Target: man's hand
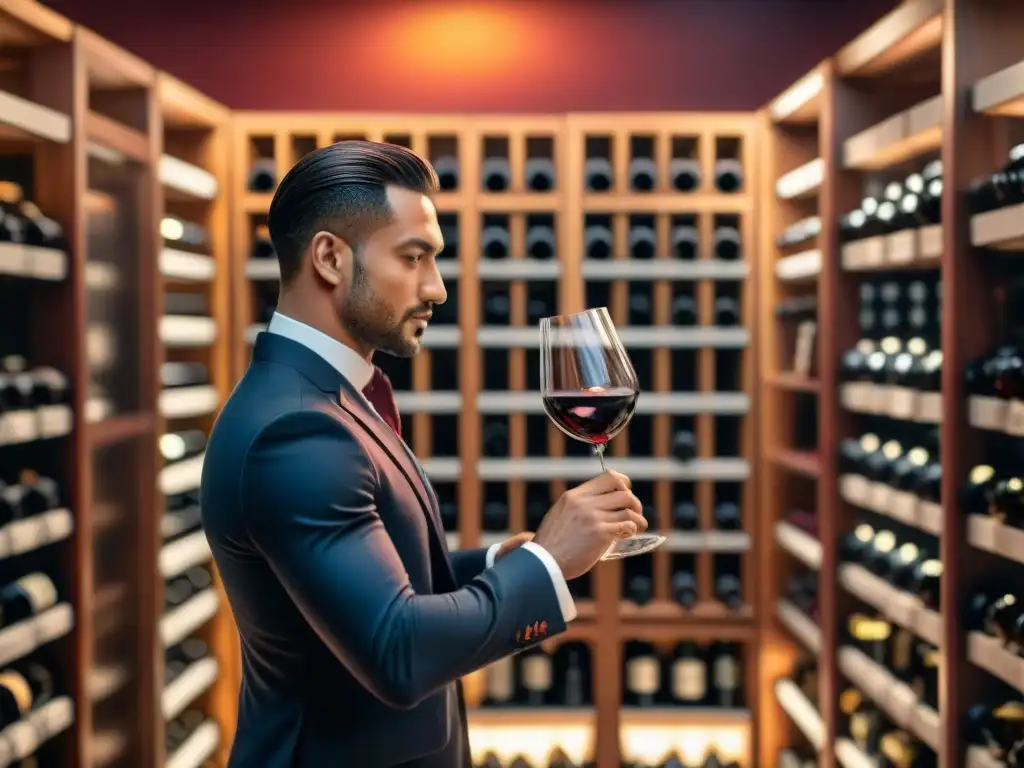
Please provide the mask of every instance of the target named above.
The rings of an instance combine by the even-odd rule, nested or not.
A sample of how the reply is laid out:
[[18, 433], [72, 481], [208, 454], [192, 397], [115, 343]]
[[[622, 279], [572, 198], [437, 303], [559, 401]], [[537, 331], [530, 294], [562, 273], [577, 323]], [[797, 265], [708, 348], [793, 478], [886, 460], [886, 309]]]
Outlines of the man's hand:
[[574, 579], [590, 571], [615, 540], [628, 537], [647, 529], [648, 523], [641, 513], [642, 505], [632, 492], [630, 478], [611, 469], [577, 488], [567, 491], [548, 512], [538, 529], [536, 543], [545, 548], [558, 564], [567, 580]]
[[530, 532], [522, 532], [502, 542], [495, 556], [495, 562], [499, 561], [501, 558], [519, 547], [526, 542], [531, 541], [534, 537], [534, 533]]

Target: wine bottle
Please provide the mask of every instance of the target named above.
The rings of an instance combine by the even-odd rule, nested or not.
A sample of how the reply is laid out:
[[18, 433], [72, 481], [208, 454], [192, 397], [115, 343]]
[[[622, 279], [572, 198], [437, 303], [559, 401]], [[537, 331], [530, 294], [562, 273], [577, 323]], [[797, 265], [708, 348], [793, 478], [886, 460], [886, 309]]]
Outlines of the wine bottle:
[[276, 252], [270, 234], [268, 225], [261, 225], [256, 227], [253, 233], [253, 244], [252, 257], [256, 259], [272, 259], [276, 258]]
[[483, 188], [488, 192], [494, 193], [506, 191], [510, 187], [511, 173], [508, 157], [488, 157], [481, 162], [481, 171]]
[[675, 504], [673, 518], [673, 526], [676, 530], [685, 531], [695, 531], [699, 529], [699, 511], [697, 507], [693, 502], [687, 501], [680, 501]]
[[253, 192], [258, 192], [263, 193], [272, 191], [277, 187], [276, 176], [276, 161], [272, 158], [261, 158], [254, 161], [250, 167], [248, 178], [248, 189]]
[[498, 457], [508, 456], [508, 426], [499, 416], [498, 419], [486, 419], [483, 428], [483, 452], [485, 456]]
[[208, 233], [204, 228], [197, 224], [183, 220], [177, 217], [165, 214], [160, 223], [160, 234], [167, 244], [176, 249], [200, 253], [208, 253], [210, 246]]
[[706, 700], [708, 693], [708, 677], [707, 662], [697, 644], [691, 641], [683, 641], [676, 646], [670, 668], [670, 692], [674, 704], [692, 706], [701, 704]]
[[739, 611], [743, 606], [742, 585], [738, 573], [728, 572], [716, 574], [715, 587], [716, 599], [732, 611]]
[[969, 473], [967, 482], [961, 492], [961, 501], [962, 507], [967, 514], [984, 515], [988, 513], [991, 493], [997, 482], [996, 472], [992, 466], [984, 464], [975, 466]]
[[0, 588], [0, 627], [9, 626], [38, 615], [57, 604], [58, 596], [57, 589], [50, 577], [41, 572], [32, 572]]
[[661, 665], [653, 646], [649, 643], [641, 641], [630, 641], [625, 648], [625, 666], [624, 703], [628, 706], [653, 706], [661, 690]]
[[890, 555], [886, 570], [889, 583], [896, 588], [906, 592], [913, 587], [916, 570], [925, 558], [925, 553], [913, 542], [904, 542], [894, 549]]
[[488, 293], [484, 301], [483, 318], [485, 325], [508, 325], [510, 321], [510, 300], [508, 294], [503, 292]]
[[692, 326], [698, 324], [698, 312], [696, 302], [691, 296], [682, 295], [674, 298], [671, 307], [672, 323], [677, 326]]
[[866, 568], [877, 575], [884, 577], [887, 573], [890, 556], [897, 546], [897, 539], [895, 534], [888, 530], [880, 530], [875, 532], [874, 537], [865, 554], [863, 563]]
[[884, 666], [887, 662], [888, 642], [892, 635], [892, 624], [880, 618], [873, 618], [865, 614], [855, 613], [850, 616], [847, 621], [847, 631], [854, 644], [878, 663]]
[[742, 189], [743, 181], [743, 170], [742, 165], [738, 159], [730, 158], [719, 158], [716, 162], [714, 168], [714, 176], [715, 186], [719, 191], [727, 193], [736, 193]]
[[650, 326], [653, 318], [653, 292], [651, 284], [641, 283], [630, 284], [629, 299], [629, 309], [628, 324], [633, 325]]
[[736, 300], [730, 297], [723, 296], [716, 299], [714, 305], [714, 325], [721, 327], [726, 327], [738, 325], [740, 318], [740, 309]]
[[456, 532], [458, 529], [458, 507], [456, 503], [451, 501], [443, 501], [439, 503], [439, 511], [443, 529], [447, 532]]
[[650, 569], [650, 562], [627, 565], [627, 571], [624, 575], [624, 597], [636, 605], [642, 606], [649, 604], [653, 597], [653, 582]]
[[28, 682], [21, 673], [12, 669], [6, 669], [0, 672], [0, 730], [22, 719], [31, 710], [33, 702], [31, 688]]
[[785, 228], [777, 239], [776, 244], [781, 249], [788, 248], [818, 236], [821, 231], [821, 220], [819, 216], [812, 216], [797, 221]]
[[966, 714], [966, 736], [971, 745], [982, 747], [996, 760], [1008, 765], [1007, 760], [1015, 745], [1024, 741], [1024, 702], [1016, 701], [1007, 701], [996, 703], [978, 703], [969, 708]]
[[628, 177], [630, 186], [634, 191], [645, 192], [650, 192], [655, 188], [657, 177], [657, 166], [653, 159], [648, 157], [635, 157], [630, 160], [628, 167]]
[[484, 505], [482, 516], [482, 527], [484, 531], [491, 532], [502, 532], [508, 530], [509, 520], [509, 512], [507, 503], [500, 500], [489, 500]]
[[692, 432], [688, 430], [678, 430], [673, 437], [672, 446], [672, 454], [677, 460], [687, 462], [694, 460], [697, 454], [696, 439]]
[[553, 159], [546, 157], [531, 157], [526, 160], [524, 170], [525, 179], [527, 187], [530, 191], [546, 192], [554, 189], [556, 182], [556, 171]]
[[672, 574], [671, 581], [671, 590], [674, 601], [685, 609], [690, 610], [697, 604], [698, 596], [695, 574], [691, 569], [678, 569]]
[[556, 653], [561, 680], [558, 700], [562, 706], [580, 708], [591, 701], [589, 663], [589, 654], [584, 644], [570, 642], [562, 645]]
[[699, 243], [697, 229], [693, 226], [684, 225], [674, 226], [671, 232], [671, 240], [673, 252], [676, 258], [689, 261], [697, 258]]
[[716, 529], [724, 531], [737, 531], [742, 528], [740, 510], [737, 504], [730, 502], [722, 502], [717, 505], [714, 512]]
[[526, 249], [530, 258], [546, 260], [554, 257], [556, 250], [556, 236], [553, 228], [549, 226], [535, 226], [528, 228], [526, 235]]
[[740, 706], [741, 667], [737, 644], [730, 642], [714, 642], [711, 647], [712, 685], [714, 702], [717, 706], [725, 708], [734, 708]]
[[515, 668], [516, 660], [514, 656], [507, 656], [493, 662], [486, 667], [485, 682], [485, 693], [482, 705], [487, 706], [509, 706], [515, 698], [516, 690], [516, 672]]
[[606, 192], [611, 189], [613, 176], [612, 164], [608, 158], [598, 157], [591, 157], [586, 159], [584, 167], [585, 185], [589, 192]]
[[989, 514], [1003, 524], [1017, 528], [1024, 527], [1024, 480], [1020, 477], [1015, 476], [1002, 478], [996, 482], [991, 491], [989, 505]]
[[631, 257], [634, 259], [639, 259], [646, 260], [654, 258], [656, 249], [656, 235], [653, 228], [646, 226], [632, 226], [629, 231], [629, 241]]
[[607, 259], [611, 257], [613, 243], [611, 231], [607, 227], [599, 225], [587, 226], [584, 232], [585, 250], [587, 258], [596, 259]]
[[193, 429], [167, 433], [161, 435], [159, 442], [160, 453], [166, 462], [177, 462], [198, 455], [205, 449], [207, 440], [206, 434], [200, 430]]
[[701, 169], [700, 164], [696, 159], [688, 157], [677, 157], [670, 160], [669, 171], [674, 189], [681, 192], [691, 192], [701, 186]]
[[202, 363], [178, 362], [169, 361], [161, 364], [161, 386], [166, 389], [195, 386], [206, 384], [210, 381], [208, 367]]
[[715, 228], [713, 236], [713, 245], [715, 257], [719, 259], [729, 261], [738, 260], [741, 256], [741, 247], [742, 243], [740, 233], [736, 227], [723, 225]]
[[521, 653], [518, 657], [521, 692], [517, 698], [519, 703], [532, 707], [542, 706], [547, 704], [553, 681], [551, 656], [539, 646], [534, 646]]
[[[0, 183], [0, 188], [9, 191], [14, 198], [13, 207], [21, 221], [22, 241], [27, 245], [64, 251], [68, 248], [63, 227], [55, 220], [45, 215], [36, 203], [25, 198], [21, 187], [9, 182]], [[5, 199], [9, 196], [0, 190], [0, 198]]]
[[438, 177], [440, 191], [450, 192], [457, 190], [459, 186], [459, 162], [457, 157], [453, 155], [443, 155], [436, 158], [432, 164]]
[[481, 244], [482, 250], [486, 258], [491, 259], [503, 259], [508, 256], [509, 242], [509, 232], [505, 227], [492, 225], [484, 228], [481, 234]]

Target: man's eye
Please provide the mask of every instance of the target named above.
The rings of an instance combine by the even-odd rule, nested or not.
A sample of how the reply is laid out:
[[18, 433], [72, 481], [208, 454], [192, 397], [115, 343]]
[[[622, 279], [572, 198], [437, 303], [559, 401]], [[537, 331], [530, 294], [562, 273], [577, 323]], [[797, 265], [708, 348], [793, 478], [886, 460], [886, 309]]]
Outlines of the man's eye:
[[418, 263], [422, 258], [422, 254], [408, 254], [404, 256], [407, 260], [413, 263]]

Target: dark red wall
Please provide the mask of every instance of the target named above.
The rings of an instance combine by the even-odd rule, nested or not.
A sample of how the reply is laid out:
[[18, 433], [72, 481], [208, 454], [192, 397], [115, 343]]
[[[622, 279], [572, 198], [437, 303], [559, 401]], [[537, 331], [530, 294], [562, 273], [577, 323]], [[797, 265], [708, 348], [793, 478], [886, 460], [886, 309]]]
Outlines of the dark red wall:
[[646, 110], [749, 110], [760, 106], [895, 5], [894, 0], [481, 0], [373, 0], [147, 0], [52, 0], [47, 4], [236, 109], [452, 112], [456, 111], [535, 112]]

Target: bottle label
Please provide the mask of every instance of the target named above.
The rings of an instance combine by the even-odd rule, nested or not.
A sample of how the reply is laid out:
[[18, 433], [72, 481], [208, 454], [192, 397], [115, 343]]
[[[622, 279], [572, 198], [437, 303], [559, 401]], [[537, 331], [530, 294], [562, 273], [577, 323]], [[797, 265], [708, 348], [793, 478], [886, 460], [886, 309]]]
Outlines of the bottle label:
[[549, 690], [552, 684], [551, 660], [547, 655], [535, 654], [522, 659], [522, 668], [523, 684], [528, 690], [541, 692]]
[[8, 670], [0, 674], [0, 687], [5, 688], [11, 692], [20, 713], [24, 715], [30, 710], [32, 703], [32, 695], [31, 688], [27, 680], [18, 672], [12, 670]]
[[704, 699], [706, 695], [707, 678], [706, 665], [700, 659], [685, 659], [674, 662], [672, 674], [673, 694], [677, 700], [686, 701], [698, 701]]
[[651, 695], [657, 692], [660, 686], [659, 661], [653, 656], [643, 656], [630, 659], [627, 665], [627, 687], [633, 693], [641, 695]]
[[34, 573], [25, 576], [15, 582], [27, 595], [33, 609], [33, 613], [37, 614], [54, 606], [57, 601], [57, 594], [55, 586], [47, 575], [40, 573]]
[[714, 660], [714, 667], [713, 674], [715, 688], [721, 690], [735, 690], [739, 684], [738, 664], [735, 658], [728, 654], [723, 654]]
[[514, 673], [512, 657], [506, 657], [491, 664], [488, 669], [487, 678], [487, 691], [490, 698], [494, 700], [503, 702], [512, 700], [514, 693]]

